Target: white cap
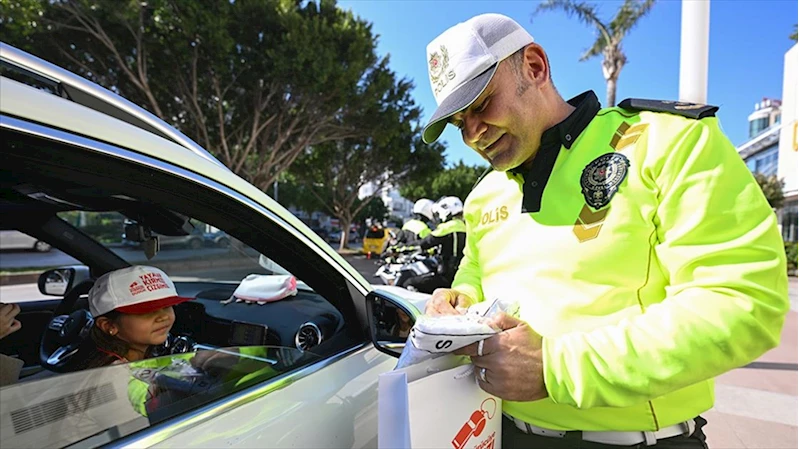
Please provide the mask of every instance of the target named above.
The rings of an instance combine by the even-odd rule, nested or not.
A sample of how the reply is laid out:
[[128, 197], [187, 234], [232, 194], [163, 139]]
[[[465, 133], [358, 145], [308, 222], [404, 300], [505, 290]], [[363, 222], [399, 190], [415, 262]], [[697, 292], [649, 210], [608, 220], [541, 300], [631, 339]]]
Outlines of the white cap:
[[157, 268], [148, 266], [133, 266], [117, 270], [105, 274], [97, 280], [88, 295], [90, 311], [95, 318], [114, 310], [130, 314], [143, 314], [181, 303], [193, 299], [178, 296], [174, 284], [164, 272]]
[[427, 47], [427, 64], [431, 85], [438, 107], [423, 132], [423, 141], [430, 144], [439, 138], [450, 116], [466, 108], [479, 97], [492, 78], [497, 68], [498, 63], [533, 41], [533, 37], [515, 21], [506, 16], [498, 14], [482, 14], [451, 27], [432, 41]]

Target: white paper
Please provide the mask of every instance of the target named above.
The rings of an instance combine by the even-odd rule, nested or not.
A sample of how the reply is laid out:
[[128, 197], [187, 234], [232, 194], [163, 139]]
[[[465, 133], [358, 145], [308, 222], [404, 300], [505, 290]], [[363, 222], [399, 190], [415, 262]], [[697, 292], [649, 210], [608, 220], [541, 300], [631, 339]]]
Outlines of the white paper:
[[406, 373], [399, 371], [392, 371], [380, 375], [378, 386], [378, 449], [405, 449], [411, 446], [408, 399], [407, 378]]

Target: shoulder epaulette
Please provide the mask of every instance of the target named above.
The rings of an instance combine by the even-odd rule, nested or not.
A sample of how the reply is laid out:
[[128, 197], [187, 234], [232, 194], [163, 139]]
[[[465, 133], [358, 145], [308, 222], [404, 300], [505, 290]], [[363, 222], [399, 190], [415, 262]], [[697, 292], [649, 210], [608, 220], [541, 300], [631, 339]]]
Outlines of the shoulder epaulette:
[[619, 107], [626, 110], [662, 112], [679, 115], [694, 119], [700, 119], [714, 116], [719, 107], [710, 105], [664, 100], [655, 100], [628, 98], [619, 103]]
[[471, 189], [472, 190], [490, 173], [493, 171], [493, 168], [489, 165], [479, 177], [478, 179], [473, 185]]

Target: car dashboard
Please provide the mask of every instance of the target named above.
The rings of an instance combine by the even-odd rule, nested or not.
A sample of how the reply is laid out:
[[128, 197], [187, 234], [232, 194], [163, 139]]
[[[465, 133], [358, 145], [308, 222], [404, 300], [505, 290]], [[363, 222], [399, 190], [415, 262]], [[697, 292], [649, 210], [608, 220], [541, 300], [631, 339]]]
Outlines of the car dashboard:
[[180, 296], [195, 298], [190, 301], [175, 306], [176, 321], [170, 333], [198, 343], [192, 345], [200, 349], [241, 346], [271, 346], [294, 347], [302, 351], [311, 350], [343, 328], [343, 317], [337, 309], [321, 296], [309, 289], [299, 288], [297, 294], [277, 301], [261, 304], [228, 301], [237, 287], [236, 283], [227, 284], [195, 282], [175, 282]]

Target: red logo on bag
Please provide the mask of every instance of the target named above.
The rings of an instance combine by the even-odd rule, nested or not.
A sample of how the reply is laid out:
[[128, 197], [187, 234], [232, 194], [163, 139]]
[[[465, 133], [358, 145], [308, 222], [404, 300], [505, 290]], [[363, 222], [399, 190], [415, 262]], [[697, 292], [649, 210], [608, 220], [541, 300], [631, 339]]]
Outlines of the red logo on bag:
[[[463, 449], [471, 438], [472, 436], [477, 437], [482, 433], [487, 423], [495, 414], [497, 407], [496, 401], [492, 398], [487, 398], [481, 405], [479, 410], [475, 410], [471, 415], [469, 419], [458, 432], [452, 442], [454, 449]], [[478, 449], [494, 449], [495, 433], [493, 433], [476, 447]]]

